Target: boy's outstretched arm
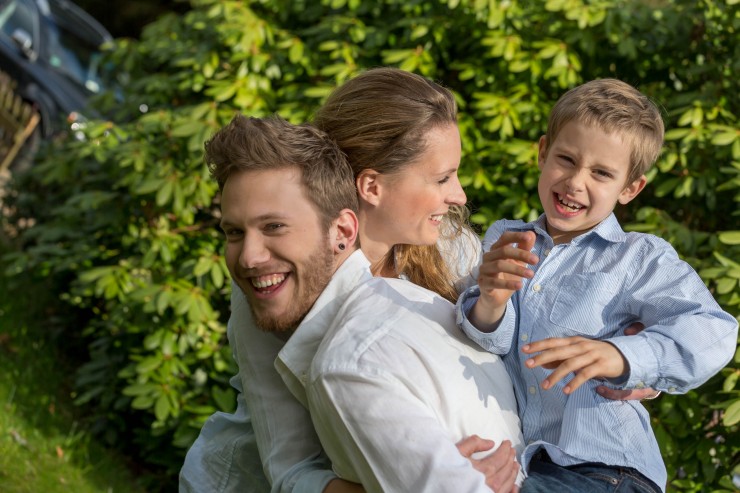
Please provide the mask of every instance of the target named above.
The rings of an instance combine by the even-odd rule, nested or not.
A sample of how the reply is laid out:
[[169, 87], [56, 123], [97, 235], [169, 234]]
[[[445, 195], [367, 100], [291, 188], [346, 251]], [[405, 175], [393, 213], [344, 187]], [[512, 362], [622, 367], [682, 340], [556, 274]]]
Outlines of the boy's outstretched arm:
[[525, 365], [529, 368], [542, 367], [555, 370], [546, 379], [542, 381], [541, 386], [544, 390], [551, 388], [570, 373], [575, 373], [574, 378], [566, 384], [562, 391], [567, 394], [571, 394], [589, 379], [598, 378], [618, 378], [629, 372], [629, 364], [622, 354], [615, 346], [608, 342], [589, 339], [578, 336], [561, 338], [550, 338], [534, 342], [522, 347], [522, 351], [527, 354], [540, 353], [525, 361]]
[[468, 314], [469, 321], [479, 330], [486, 332], [493, 330], [504, 314], [507, 302], [516, 290], [522, 288], [522, 278], [533, 278], [534, 272], [527, 268], [527, 264], [534, 264], [539, 261], [538, 257], [530, 252], [534, 245], [536, 237], [534, 232], [514, 232], [510, 231], [504, 233], [483, 256], [479, 271], [478, 284], [480, 291], [480, 296]]

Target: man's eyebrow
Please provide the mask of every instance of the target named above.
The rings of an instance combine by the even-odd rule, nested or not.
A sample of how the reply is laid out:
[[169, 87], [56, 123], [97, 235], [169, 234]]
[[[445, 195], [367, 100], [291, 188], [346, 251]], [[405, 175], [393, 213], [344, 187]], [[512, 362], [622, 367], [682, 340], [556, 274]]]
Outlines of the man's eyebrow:
[[[250, 222], [262, 222], [278, 220], [287, 220], [289, 217], [289, 215], [280, 213], [267, 213], [251, 219]], [[239, 227], [237, 223], [230, 220], [224, 217], [220, 222], [220, 226], [222, 229], [226, 226], [232, 226]]]

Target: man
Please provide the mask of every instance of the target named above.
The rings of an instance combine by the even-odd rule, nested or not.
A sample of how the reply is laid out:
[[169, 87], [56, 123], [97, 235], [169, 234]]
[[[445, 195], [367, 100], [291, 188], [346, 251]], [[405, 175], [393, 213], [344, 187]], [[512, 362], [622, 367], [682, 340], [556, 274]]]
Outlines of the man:
[[[222, 191], [222, 227], [226, 236], [226, 260], [233, 279], [243, 290], [256, 324], [263, 331], [287, 339], [275, 365], [298, 403], [308, 407], [321, 443], [338, 476], [363, 485], [367, 491], [489, 491], [485, 478], [457, 448], [456, 442], [475, 434], [501, 442], [508, 440], [521, 449], [521, 437], [511, 383], [499, 358], [474, 348], [456, 329], [453, 306], [437, 295], [403, 280], [372, 278], [367, 260], [355, 247], [357, 231], [356, 194], [352, 173], [343, 156], [324, 134], [308, 126], [292, 126], [279, 119], [248, 119], [238, 116], [207, 143], [207, 155]], [[502, 468], [508, 478], [497, 491], [509, 491], [519, 469], [511, 463]]]

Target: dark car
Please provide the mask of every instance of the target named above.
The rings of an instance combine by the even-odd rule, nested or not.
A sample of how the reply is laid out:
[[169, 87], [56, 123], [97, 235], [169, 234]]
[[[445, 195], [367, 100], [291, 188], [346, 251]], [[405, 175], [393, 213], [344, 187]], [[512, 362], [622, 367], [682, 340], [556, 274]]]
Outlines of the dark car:
[[112, 36], [102, 25], [76, 5], [67, 0], [0, 0], [0, 70], [4, 71], [17, 81], [17, 91], [23, 99], [33, 104], [40, 114], [41, 122], [30, 143], [32, 148], [35, 140], [52, 136], [89, 117], [98, 116], [94, 109], [87, 106], [90, 96], [103, 90], [100, 46], [112, 40]]

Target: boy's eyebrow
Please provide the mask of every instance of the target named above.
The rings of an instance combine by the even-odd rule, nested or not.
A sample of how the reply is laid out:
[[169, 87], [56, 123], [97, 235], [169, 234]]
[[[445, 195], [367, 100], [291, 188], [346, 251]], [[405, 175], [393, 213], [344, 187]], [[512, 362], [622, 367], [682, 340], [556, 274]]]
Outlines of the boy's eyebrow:
[[619, 168], [606, 164], [600, 163], [596, 163], [595, 166], [605, 171], [615, 174], [619, 172]]

